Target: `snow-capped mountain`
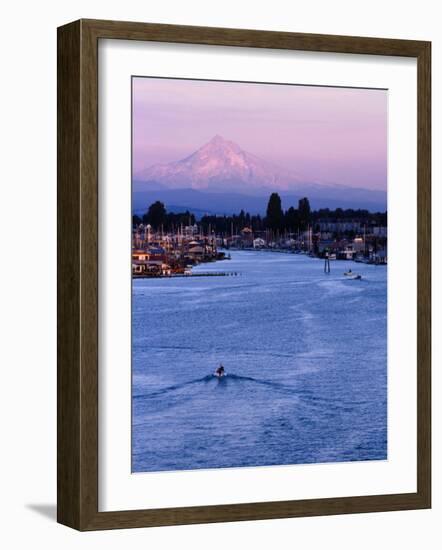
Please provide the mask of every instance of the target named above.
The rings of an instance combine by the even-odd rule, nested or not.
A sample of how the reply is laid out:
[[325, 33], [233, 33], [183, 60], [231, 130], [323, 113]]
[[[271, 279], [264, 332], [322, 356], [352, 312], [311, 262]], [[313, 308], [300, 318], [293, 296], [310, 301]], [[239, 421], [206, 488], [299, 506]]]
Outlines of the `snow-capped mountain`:
[[133, 205], [135, 209], [144, 209], [149, 202], [159, 200], [165, 203], [168, 209], [175, 210], [196, 208], [203, 211], [219, 213], [235, 213], [240, 208], [254, 212], [265, 212], [266, 203], [271, 192], [276, 191], [280, 193], [285, 207], [296, 205], [299, 198], [307, 196], [314, 208], [366, 208], [373, 211], [384, 211], [386, 207], [386, 191], [372, 190], [307, 181], [295, 173], [279, 167], [243, 150], [236, 144], [217, 135], [191, 155], [181, 160], [164, 164], [156, 164], [133, 175]]
[[243, 150], [233, 142], [216, 135], [211, 140], [189, 156], [181, 160], [164, 164], [156, 164], [136, 174], [134, 179], [139, 181], [160, 183], [169, 188], [188, 188], [197, 190], [218, 191], [235, 191], [240, 192], [256, 190], [262, 188], [270, 188], [280, 190], [287, 190], [302, 183], [300, 178], [295, 174], [271, 164], [250, 153]]

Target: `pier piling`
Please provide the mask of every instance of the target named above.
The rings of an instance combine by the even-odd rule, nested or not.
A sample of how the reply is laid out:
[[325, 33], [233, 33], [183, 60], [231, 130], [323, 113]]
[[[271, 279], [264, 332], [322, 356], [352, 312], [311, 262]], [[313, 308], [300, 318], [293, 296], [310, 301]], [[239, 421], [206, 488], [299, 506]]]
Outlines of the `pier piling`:
[[330, 273], [330, 261], [329, 256], [327, 253], [325, 257], [324, 269], [324, 273]]

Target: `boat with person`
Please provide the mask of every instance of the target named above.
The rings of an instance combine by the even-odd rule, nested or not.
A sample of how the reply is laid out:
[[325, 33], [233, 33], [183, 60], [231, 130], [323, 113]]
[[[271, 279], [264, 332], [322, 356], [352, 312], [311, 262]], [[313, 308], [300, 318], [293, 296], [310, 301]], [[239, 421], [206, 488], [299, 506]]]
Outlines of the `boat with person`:
[[357, 273], [352, 271], [352, 269], [347, 270], [349, 271], [344, 272], [344, 276], [345, 276], [350, 279], [357, 280], [363, 279], [361, 275]]
[[359, 274], [354, 272], [350, 269], [346, 272], [344, 272], [344, 276], [345, 276], [350, 279], [354, 280], [358, 280], [362, 279], [362, 276]]
[[218, 378], [222, 378], [226, 376], [226, 373], [223, 365], [221, 363], [218, 368], [215, 370], [214, 375], [214, 376]]

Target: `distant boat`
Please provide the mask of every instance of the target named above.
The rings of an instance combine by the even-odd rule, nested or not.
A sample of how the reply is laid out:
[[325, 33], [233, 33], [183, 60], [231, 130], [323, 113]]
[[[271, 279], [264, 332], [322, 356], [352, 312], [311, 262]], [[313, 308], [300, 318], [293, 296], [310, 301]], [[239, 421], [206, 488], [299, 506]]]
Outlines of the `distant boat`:
[[354, 272], [353, 273], [351, 269], [343, 274], [345, 276], [350, 279], [354, 280], [358, 280], [362, 279], [362, 276], [359, 274]]
[[222, 378], [227, 375], [226, 374], [225, 370], [223, 366], [221, 366], [217, 368], [214, 373], [214, 376], [218, 378]]
[[226, 373], [224, 372], [220, 373], [215, 371], [213, 375], [218, 378], [222, 378], [226, 376]]

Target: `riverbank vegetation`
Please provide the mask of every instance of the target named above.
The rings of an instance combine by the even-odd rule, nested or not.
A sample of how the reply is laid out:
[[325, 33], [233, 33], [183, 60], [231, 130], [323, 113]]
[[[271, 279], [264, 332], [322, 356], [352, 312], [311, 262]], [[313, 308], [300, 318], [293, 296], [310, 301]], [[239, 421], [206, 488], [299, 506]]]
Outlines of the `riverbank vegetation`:
[[[283, 211], [281, 198], [278, 193], [272, 193], [269, 198], [266, 215], [251, 214], [242, 209], [238, 214], [225, 215], [205, 214], [198, 222], [204, 234], [214, 233], [220, 236], [224, 236], [236, 234], [246, 227], [250, 228], [253, 232], [271, 230], [274, 234], [297, 233], [307, 230], [309, 226], [314, 233], [322, 229], [321, 225], [328, 224], [358, 223], [361, 225], [387, 227], [387, 212], [372, 213], [364, 209], [347, 209], [337, 208], [333, 210], [328, 208], [312, 210], [308, 197], [301, 198], [298, 202], [297, 208], [290, 206], [287, 210]], [[157, 201], [148, 207], [145, 214], [141, 217], [137, 215], [133, 215], [133, 225], [136, 226], [142, 223], [151, 225], [153, 229], [174, 232], [182, 226], [194, 226], [197, 221], [195, 215], [189, 211], [180, 213], [168, 212], [162, 202]]]

